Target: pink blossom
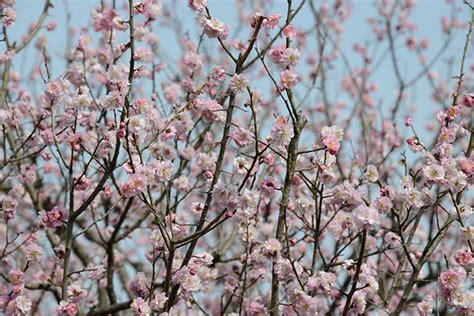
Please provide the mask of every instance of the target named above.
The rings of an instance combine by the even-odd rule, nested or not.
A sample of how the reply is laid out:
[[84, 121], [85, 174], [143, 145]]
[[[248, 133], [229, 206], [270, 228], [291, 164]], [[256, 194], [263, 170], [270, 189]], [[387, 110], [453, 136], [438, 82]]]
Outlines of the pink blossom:
[[88, 278], [92, 280], [96, 280], [101, 278], [101, 277], [104, 273], [106, 271], [104, 265], [98, 265], [94, 267], [93, 266], [92, 271], [91, 270], [88, 274]]
[[43, 224], [50, 228], [58, 227], [62, 225], [67, 220], [66, 215], [66, 210], [60, 207], [56, 206], [51, 210], [44, 215], [43, 214], [42, 220]]
[[11, 270], [9, 273], [9, 278], [10, 282], [14, 285], [18, 285], [23, 284], [24, 280], [24, 276], [25, 276], [23, 271], [14, 269], [16, 270]]
[[276, 194], [277, 184], [276, 180], [273, 178], [269, 177], [269, 178], [264, 179], [259, 186], [259, 188], [262, 193], [264, 197], [268, 199], [273, 197]]
[[131, 197], [136, 195], [144, 191], [147, 184], [147, 180], [145, 176], [143, 174], [139, 173], [135, 173], [131, 175], [130, 174], [128, 181], [122, 185], [122, 190], [125, 197]]
[[50, 22], [46, 25], [46, 29], [49, 31], [51, 31], [55, 30], [58, 24], [56, 21], [52, 21]]
[[38, 244], [34, 243], [33, 243], [29, 245], [28, 245], [25, 250], [26, 256], [27, 259], [32, 262], [39, 262], [43, 256], [43, 250]]
[[384, 241], [392, 248], [399, 248], [401, 245], [401, 239], [399, 236], [392, 232], [388, 232], [384, 237]]
[[63, 315], [75, 316], [77, 314], [78, 310], [76, 304], [74, 303], [63, 301], [61, 301], [58, 307], [58, 311]]
[[221, 66], [214, 66], [212, 69], [211, 78], [212, 80], [221, 81], [225, 80], [226, 76], [226, 70]]
[[279, 256], [281, 249], [281, 245], [279, 241], [277, 239], [273, 238], [266, 241], [263, 248], [264, 253], [267, 257], [275, 259], [276, 258]]
[[334, 273], [322, 271], [320, 271], [314, 276], [309, 278], [308, 281], [307, 285], [310, 290], [316, 291], [320, 293], [324, 293], [329, 294], [335, 289], [336, 285], [336, 276]]
[[13, 25], [16, 19], [17, 14], [16, 13], [11, 7], [5, 7], [7, 8], [3, 8], [2, 15], [3, 25], [4, 23], [5, 27], [9, 27]]
[[445, 172], [444, 168], [440, 165], [436, 164], [431, 164], [423, 169], [423, 173], [428, 180], [435, 182], [441, 182], [444, 180], [445, 176]]
[[424, 150], [424, 148], [423, 144], [419, 141], [418, 137], [415, 136], [408, 139], [407, 138], [407, 142], [410, 148], [413, 152], [420, 152]]
[[288, 89], [292, 89], [298, 82], [298, 76], [296, 72], [292, 70], [286, 70], [280, 73], [280, 77], [281, 81], [280, 82], [283, 88]]
[[7, 197], [1, 201], [1, 207], [0, 209], [4, 219], [8, 221], [9, 220], [15, 218], [15, 214], [18, 203], [15, 199], [8, 197]]
[[353, 211], [353, 214], [355, 218], [360, 224], [365, 225], [377, 225], [380, 221], [379, 217], [379, 213], [374, 208], [368, 207], [364, 205], [362, 205], [358, 207]]
[[147, 301], [141, 297], [140, 297], [133, 299], [131, 306], [130, 306], [134, 312], [134, 315], [139, 316], [146, 316], [151, 314], [151, 309]]
[[470, 176], [474, 175], [474, 160], [471, 158], [464, 158], [459, 161], [459, 164], [462, 171], [463, 172], [468, 176]]
[[250, 303], [249, 307], [248, 308], [248, 312], [250, 316], [266, 315], [267, 314], [267, 310], [265, 306], [263, 304], [253, 301], [255, 302]]
[[263, 21], [262, 26], [267, 29], [275, 29], [278, 25], [281, 16], [279, 13], [275, 13], [270, 15]]
[[206, 8], [208, 4], [208, 1], [206, 0], [188, 0], [188, 4], [191, 9], [198, 12], [203, 12]]
[[420, 316], [430, 316], [433, 310], [433, 299], [430, 297], [429, 297], [425, 300], [424, 300], [417, 304], [417, 309]]
[[374, 208], [378, 210], [380, 213], [385, 214], [389, 212], [393, 206], [392, 202], [390, 198], [386, 196], [381, 196], [374, 201]]
[[366, 294], [364, 291], [358, 290], [360, 291], [356, 291], [352, 298], [350, 310], [351, 315], [358, 315], [362, 314], [365, 310], [367, 302], [366, 301]]
[[180, 93], [180, 86], [177, 84], [172, 84], [165, 86], [163, 89], [164, 95], [167, 101], [173, 103], [177, 101]]
[[76, 303], [80, 301], [82, 299], [87, 296], [87, 291], [80, 287], [81, 286], [77, 283], [73, 283], [75, 284], [71, 284], [68, 288], [68, 298], [71, 302]]
[[168, 299], [165, 293], [163, 292], [158, 292], [157, 294], [156, 292], [154, 299], [150, 302], [150, 306], [153, 310], [158, 311], [164, 308]]
[[243, 75], [241, 74], [234, 74], [230, 82], [230, 87], [233, 92], [237, 94], [237, 93], [241, 93], [244, 92], [247, 87], [248, 87], [249, 83], [248, 79]]
[[211, 99], [207, 100], [199, 100], [197, 101], [201, 110], [202, 115], [204, 119], [211, 122], [220, 121], [224, 121], [225, 117], [222, 106], [215, 100]]
[[20, 295], [16, 297], [15, 301], [15, 305], [18, 310], [23, 314], [27, 314], [31, 309], [32, 304], [31, 300], [26, 297], [22, 295]]
[[143, 298], [147, 297], [148, 293], [147, 283], [147, 279], [144, 273], [142, 272], [138, 272], [130, 283], [129, 285], [129, 289], [136, 295]]
[[378, 168], [371, 164], [370, 163], [367, 167], [366, 171], [364, 174], [364, 176], [368, 181], [373, 182], [377, 182], [379, 177], [379, 174], [377, 169]]
[[247, 129], [244, 129], [239, 127], [233, 131], [232, 135], [232, 139], [236, 142], [238, 146], [242, 147], [246, 147], [247, 146], [253, 142], [253, 136], [252, 132]]
[[470, 108], [474, 107], [474, 93], [472, 93], [465, 95], [463, 98], [463, 105], [469, 108]]
[[326, 147], [331, 155], [336, 155], [340, 148], [340, 143], [338, 139], [334, 136], [330, 135], [331, 136], [324, 137], [322, 142]]
[[457, 288], [463, 282], [466, 275], [466, 273], [464, 269], [460, 268], [452, 268], [440, 274], [439, 280], [441, 289], [445, 292], [449, 292]]
[[457, 263], [464, 267], [470, 267], [474, 262], [474, 257], [471, 251], [467, 248], [459, 248], [461, 249], [457, 249], [454, 253], [454, 258]]
[[296, 36], [296, 29], [294, 25], [290, 24], [283, 29], [283, 33], [285, 37], [290, 38], [292, 38]]
[[223, 40], [227, 39], [229, 32], [229, 26], [221, 21], [214, 17], [210, 17], [212, 18], [204, 18], [201, 23], [203, 24], [206, 35], [210, 38], [217, 38], [217, 37]]
[[283, 52], [282, 56], [281, 57], [281, 62], [284, 66], [288, 67], [292, 67], [296, 66], [299, 62], [301, 58], [301, 54], [297, 48], [286, 48]]

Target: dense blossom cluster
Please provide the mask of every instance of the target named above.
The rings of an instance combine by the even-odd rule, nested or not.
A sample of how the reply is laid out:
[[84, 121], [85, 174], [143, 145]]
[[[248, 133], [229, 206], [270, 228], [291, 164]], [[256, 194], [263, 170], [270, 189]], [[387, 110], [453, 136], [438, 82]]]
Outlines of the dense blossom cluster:
[[[56, 1], [45, 0], [43, 10], [24, 36], [15, 38], [17, 14], [15, 0], [0, 0], [0, 18], [3, 28], [0, 57], [0, 311], [4, 315], [153, 315], [281, 315], [441, 314], [474, 315], [473, 254], [474, 106], [472, 53], [468, 46], [473, 25], [466, 22], [474, 7], [469, 1], [438, 3], [453, 13], [441, 19], [442, 48], [432, 52], [430, 38], [420, 35], [413, 13], [415, 0], [381, 1], [367, 20], [371, 33], [367, 41], [354, 43], [351, 59], [341, 41], [356, 1], [235, 1], [236, 25], [222, 18], [209, 0], [168, 1], [156, 0], [99, 1], [82, 28], [57, 23]], [[61, 60], [49, 44], [57, 30], [67, 31], [69, 40]], [[164, 30], [176, 34], [178, 54], [165, 45]], [[423, 79], [433, 91], [421, 91], [432, 99], [415, 100]], [[193, 26], [187, 30], [180, 17], [184, 2]], [[383, 65], [386, 77], [392, 76], [393, 82], [379, 82], [374, 78]], [[418, 103], [429, 120], [419, 123], [413, 103]], [[21, 59], [34, 59], [31, 73], [22, 72]], [[411, 58], [410, 71], [406, 75], [403, 58]], [[450, 69], [444, 76], [434, 69]], [[437, 66], [449, 58], [449, 67]]]

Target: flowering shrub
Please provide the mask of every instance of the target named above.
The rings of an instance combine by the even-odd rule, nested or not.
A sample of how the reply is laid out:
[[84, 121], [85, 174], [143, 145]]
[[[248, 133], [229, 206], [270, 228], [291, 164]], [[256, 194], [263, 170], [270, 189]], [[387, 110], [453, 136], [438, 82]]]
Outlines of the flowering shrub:
[[[344, 28], [357, 2], [345, 1], [236, 1], [237, 28], [205, 0], [174, 1], [154, 0], [98, 1], [83, 29], [57, 23], [57, 1], [45, 0], [43, 11], [22, 37], [15, 38], [14, 26], [22, 11], [16, 9], [15, 0], [0, 0], [2, 28], [0, 59], [0, 310], [4, 315], [152, 315], [278, 315], [441, 314], [474, 315], [472, 190], [474, 179], [473, 71], [469, 46], [473, 24], [466, 17], [474, 12], [471, 2], [445, 1], [450, 15], [441, 19], [442, 47], [430, 49], [430, 39], [421, 37], [412, 14], [416, 8], [413, 0], [378, 2], [366, 25], [371, 31], [366, 41], [354, 44], [351, 58], [343, 44]], [[67, 28], [69, 41], [65, 52], [60, 56], [50, 48], [51, 32]], [[172, 31], [178, 40], [179, 54], [160, 42], [163, 30]], [[192, 32], [184, 29], [177, 13], [185, 9], [194, 17]], [[382, 63], [394, 85], [373, 79]], [[421, 105], [428, 127], [415, 118], [413, 101]], [[432, 90], [432, 99], [414, 100], [419, 89]], [[441, 76], [433, 69], [448, 60], [446, 76]], [[27, 73], [19, 62], [32, 59], [34, 69]], [[407, 65], [402, 60], [407, 54], [418, 61]], [[380, 94], [382, 84], [396, 92]]]

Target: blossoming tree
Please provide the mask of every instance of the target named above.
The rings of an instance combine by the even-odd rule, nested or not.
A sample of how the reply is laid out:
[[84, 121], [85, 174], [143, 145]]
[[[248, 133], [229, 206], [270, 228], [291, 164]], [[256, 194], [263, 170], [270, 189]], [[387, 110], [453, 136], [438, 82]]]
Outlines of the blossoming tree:
[[[430, 39], [420, 36], [411, 14], [416, 7], [413, 0], [377, 1], [366, 25], [371, 31], [366, 41], [354, 43], [351, 56], [343, 44], [344, 26], [357, 2], [338, 0], [235, 1], [238, 24], [223, 20], [207, 0], [172, 1], [160, 0], [97, 1], [83, 29], [57, 23], [57, 0], [46, 0], [38, 18], [21, 37], [12, 31], [17, 15], [15, 0], [0, 0], [2, 30], [0, 50], [0, 312], [9, 315], [132, 315], [325, 315], [474, 314], [472, 283], [474, 225], [471, 219], [473, 194], [469, 191], [474, 180], [474, 94], [470, 94], [474, 69], [471, 65], [470, 42], [474, 7], [470, 2], [438, 1], [433, 5], [445, 6], [448, 15], [441, 20], [442, 47], [431, 47]], [[48, 43], [53, 31], [67, 27], [69, 43], [60, 57], [52, 53]], [[381, 66], [394, 83], [394, 93], [381, 95], [375, 75]], [[178, 55], [159, 42], [165, 28], [178, 38]], [[192, 32], [183, 28], [178, 13], [184, 9], [194, 16]], [[412, 103], [419, 103], [428, 119], [419, 125], [413, 115]], [[422, 80], [432, 97], [413, 101]], [[408, 76], [403, 60], [408, 53], [414, 58]], [[25, 58], [34, 65], [30, 73], [20, 64]], [[444, 77], [433, 69], [446, 64]]]

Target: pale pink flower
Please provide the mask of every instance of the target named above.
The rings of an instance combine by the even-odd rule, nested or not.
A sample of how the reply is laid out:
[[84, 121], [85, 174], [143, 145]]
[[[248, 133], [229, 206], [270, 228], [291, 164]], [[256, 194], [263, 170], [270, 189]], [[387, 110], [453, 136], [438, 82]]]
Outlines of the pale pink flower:
[[464, 269], [457, 267], [448, 270], [442, 273], [441, 274], [439, 278], [440, 285], [441, 289], [445, 292], [449, 292], [455, 289], [462, 284], [466, 275], [466, 273]]
[[474, 93], [472, 93], [465, 95], [463, 98], [463, 105], [469, 108], [470, 108], [474, 107]]
[[143, 298], [147, 297], [149, 290], [148, 292], [147, 283], [147, 279], [144, 273], [142, 272], [138, 272], [130, 283], [129, 285], [129, 289], [136, 295]]
[[334, 136], [330, 135], [331, 136], [324, 137], [322, 141], [323, 143], [326, 147], [328, 151], [331, 155], [336, 155], [340, 148], [340, 143], [338, 139]]
[[62, 315], [75, 316], [77, 313], [78, 312], [76, 304], [74, 303], [63, 301], [61, 301], [57, 309]]
[[66, 215], [66, 210], [63, 208], [56, 206], [51, 210], [43, 215], [42, 220], [43, 224], [50, 228], [58, 227], [62, 225], [67, 220]]
[[7, 197], [1, 201], [1, 207], [0, 209], [4, 219], [7, 220], [13, 219], [15, 216], [16, 209], [18, 205], [18, 203], [15, 199], [8, 197]]
[[392, 248], [399, 248], [401, 245], [401, 238], [396, 234], [392, 232], [388, 232], [384, 237], [384, 241]]
[[414, 136], [408, 139], [407, 138], [407, 143], [412, 151], [415, 152], [420, 152], [424, 150], [424, 145], [419, 141], [418, 137]]
[[364, 172], [364, 176], [368, 181], [373, 182], [377, 182], [379, 177], [379, 174], [377, 168], [373, 164], [369, 164], [371, 165], [368, 165], [365, 174]]
[[168, 85], [163, 88], [164, 95], [166, 99], [168, 102], [172, 103], [176, 102], [179, 96], [180, 91], [180, 87], [178, 84], [174, 83], [169, 85]]
[[334, 136], [337, 140], [342, 141], [344, 136], [344, 130], [340, 127], [336, 125], [331, 125], [333, 126], [326, 126], [321, 129], [321, 133], [322, 137], [323, 138], [331, 136]]
[[3, 8], [2, 17], [3, 21], [3, 25], [6, 27], [12, 26], [14, 24], [17, 15], [13, 8], [9, 7], [5, 7], [7, 8]]
[[164, 141], [166, 141], [174, 139], [176, 135], [177, 131], [175, 127], [173, 126], [168, 126], [161, 134], [161, 139]]
[[291, 25], [288, 25], [283, 29], [283, 33], [285, 37], [290, 38], [292, 38], [296, 36], [296, 29], [294, 25], [290, 24]]
[[263, 21], [262, 26], [267, 29], [275, 29], [278, 25], [281, 16], [279, 13], [275, 13], [270, 15]]
[[318, 302], [316, 298], [309, 295], [302, 291], [298, 289], [296, 290], [295, 290], [293, 294], [292, 301], [294, 301], [294, 307], [298, 314], [304, 316], [308, 316], [317, 315], [318, 307]]
[[[468, 176], [473, 176], [474, 174], [474, 159], [470, 158], [464, 158], [459, 161], [459, 165], [462, 171], [463, 172]], [[471, 157], [473, 157], [472, 155]]]
[[24, 276], [25, 276], [24, 272], [20, 270], [14, 269], [9, 272], [9, 276], [10, 282], [14, 285], [18, 285], [23, 284], [24, 280]]
[[189, 181], [187, 176], [183, 175], [180, 176], [173, 181], [173, 185], [178, 191], [183, 192], [187, 191], [189, 188]]
[[359, 315], [364, 313], [366, 306], [367, 302], [366, 301], [366, 292], [362, 291], [363, 290], [359, 290], [357, 291], [356, 291], [352, 298], [352, 299], [351, 303], [349, 312], [350, 310], [351, 315]]
[[32, 262], [39, 262], [43, 256], [43, 250], [38, 244], [34, 243], [33, 243], [29, 245], [28, 245], [25, 250], [26, 256], [27, 259]]
[[262, 193], [262, 195], [268, 202], [270, 198], [271, 198], [276, 194], [277, 184], [276, 180], [271, 177], [267, 177], [269, 178], [264, 179], [259, 186], [259, 189]]
[[437, 182], [441, 182], [444, 180], [445, 176], [445, 171], [443, 167], [443, 166], [436, 164], [432, 164], [423, 168], [423, 173], [425, 176], [429, 181]]
[[286, 117], [282, 115], [278, 115], [276, 118], [276, 121], [272, 128], [272, 142], [273, 142], [279, 146], [283, 146], [288, 144], [293, 134], [292, 128], [289, 127], [288, 122]]
[[392, 202], [390, 198], [386, 196], [381, 196], [374, 201], [373, 207], [379, 211], [380, 213], [385, 214], [389, 212], [393, 206]]
[[283, 52], [282, 48], [276, 47], [278, 48], [274, 48], [270, 49], [269, 54], [270, 57], [273, 62], [278, 65], [282, 65], [283, 61]]
[[128, 180], [127, 182], [123, 184], [121, 188], [124, 195], [124, 196], [128, 198], [136, 195], [142, 192], [143, 192], [146, 187], [147, 183], [147, 180], [146, 176], [141, 173], [135, 173], [130, 175]]
[[226, 70], [221, 66], [215, 66], [212, 68], [211, 79], [213, 80], [218, 81], [222, 82], [221, 81], [225, 80], [226, 76]]
[[221, 121], [221, 122], [225, 120], [225, 112], [224, 112], [222, 107], [217, 101], [212, 99], [207, 99], [209, 100], [203, 100], [197, 101], [200, 103], [201, 107], [201, 113], [204, 119], [211, 122]]
[[68, 298], [71, 302], [76, 303], [78, 302], [82, 299], [87, 296], [87, 292], [85, 289], [81, 288], [79, 284], [75, 283], [72, 284], [68, 286]]
[[295, 71], [291, 70], [286, 70], [280, 73], [280, 77], [281, 81], [280, 82], [283, 88], [288, 89], [292, 89], [298, 82], [298, 75]]
[[288, 67], [292, 67], [296, 66], [299, 62], [301, 58], [301, 54], [297, 48], [286, 48], [284, 51], [282, 57], [281, 55], [281, 60], [283, 65]]
[[106, 271], [104, 265], [98, 265], [96, 266], [91, 268], [92, 270], [93, 271], [89, 271], [88, 276], [89, 279], [94, 280], [100, 279]]
[[148, 48], [144, 47], [138, 47], [133, 55], [133, 59], [136, 61], [144, 63], [150, 62], [153, 58], [153, 56], [151, 52]]
[[244, 129], [239, 127], [233, 131], [232, 135], [232, 139], [236, 142], [238, 146], [243, 147], [245, 147], [253, 142], [253, 133], [247, 129]]
[[419, 316], [430, 316], [433, 310], [433, 300], [431, 296], [428, 296], [428, 298], [424, 300], [417, 304], [417, 309]]
[[281, 244], [280, 243], [277, 239], [273, 238], [268, 240], [264, 243], [263, 250], [264, 253], [267, 257], [275, 259], [280, 255], [281, 248]]
[[236, 157], [233, 162], [233, 165], [236, 169], [238, 174], [247, 174], [252, 164], [243, 157]]
[[248, 85], [249, 85], [249, 81], [248, 80], [244, 75], [240, 74], [234, 74], [230, 82], [230, 87], [233, 92], [237, 94], [240, 93], [244, 92]]
[[152, 175], [153, 180], [157, 183], [160, 183], [164, 181], [170, 181], [173, 175], [173, 164], [170, 160], [166, 160], [164, 161], [155, 161], [149, 164], [149, 168], [151, 169]]
[[147, 301], [141, 297], [138, 297], [133, 300], [131, 305], [130, 306], [134, 312], [134, 315], [139, 316], [146, 316], [151, 315], [152, 310], [151, 309]]
[[208, 1], [206, 0], [188, 0], [188, 6], [193, 10], [199, 12], [204, 12], [208, 4]]
[[212, 18], [204, 18], [202, 21], [206, 35], [210, 38], [217, 38], [217, 37], [223, 40], [227, 39], [229, 32], [229, 26], [221, 21], [214, 17], [210, 17]]
[[56, 21], [52, 21], [50, 22], [46, 25], [46, 29], [49, 31], [51, 31], [55, 30], [58, 24]]
[[258, 316], [262, 315], [262, 316], [267, 314], [267, 310], [265, 306], [263, 304], [253, 301], [255, 302], [251, 302], [249, 306], [247, 311], [249, 315], [250, 316]]
[[335, 288], [336, 286], [336, 276], [334, 273], [322, 271], [319, 271], [315, 276], [308, 278], [308, 282], [307, 285], [310, 290], [316, 291], [320, 293], [330, 294]]
[[15, 301], [15, 305], [18, 310], [22, 313], [24, 314], [28, 314], [28, 313], [31, 309], [32, 304], [31, 300], [27, 298], [24, 295], [20, 295], [16, 297]]
[[457, 249], [454, 253], [454, 258], [457, 263], [464, 267], [469, 267], [474, 264], [474, 259], [473, 254], [468, 248], [464, 247], [464, 248]]
[[156, 292], [154, 299], [150, 302], [150, 306], [153, 310], [157, 311], [162, 310], [165, 306], [168, 299], [165, 292], [158, 292], [157, 294]]
[[355, 216], [356, 221], [363, 225], [377, 225], [380, 221], [379, 217], [379, 213], [373, 208], [363, 205], [358, 206], [353, 212], [354, 218]]

